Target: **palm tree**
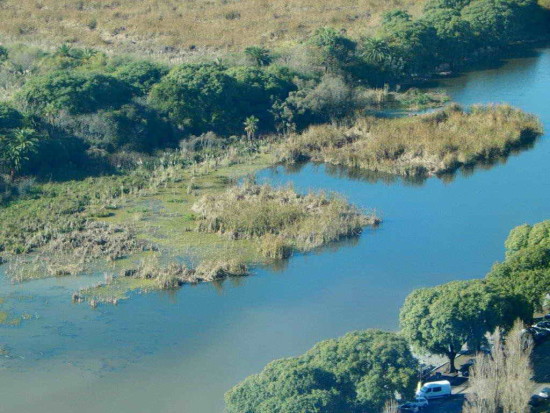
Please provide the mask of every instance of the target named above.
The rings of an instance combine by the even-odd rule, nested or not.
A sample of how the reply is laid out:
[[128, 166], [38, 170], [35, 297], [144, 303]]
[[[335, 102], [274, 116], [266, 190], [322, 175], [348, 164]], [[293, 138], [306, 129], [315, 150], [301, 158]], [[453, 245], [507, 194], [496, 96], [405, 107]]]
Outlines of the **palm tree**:
[[0, 136], [0, 153], [4, 159], [3, 159], [9, 169], [10, 175], [10, 179], [13, 181], [17, 172], [21, 170], [23, 163], [29, 159], [29, 156], [37, 150], [38, 139], [36, 138], [34, 130], [29, 128], [18, 129], [18, 130], [10, 136]]
[[245, 119], [244, 124], [244, 129], [247, 135], [247, 140], [252, 140], [257, 132], [259, 119], [254, 116], [250, 116]]
[[86, 48], [82, 50], [82, 58], [85, 59], [89, 59], [93, 57], [98, 54], [97, 50], [90, 48]]
[[56, 51], [55, 54], [59, 56], [68, 57], [72, 57], [72, 48], [70, 45], [66, 44], [62, 44]]
[[269, 53], [268, 49], [258, 46], [252, 46], [245, 49], [245, 54], [259, 66], [266, 66], [270, 64], [272, 59]]
[[391, 52], [390, 48], [385, 40], [374, 38], [368, 37], [363, 40], [362, 51], [363, 58], [369, 63], [375, 64], [379, 65], [386, 61], [390, 56]]

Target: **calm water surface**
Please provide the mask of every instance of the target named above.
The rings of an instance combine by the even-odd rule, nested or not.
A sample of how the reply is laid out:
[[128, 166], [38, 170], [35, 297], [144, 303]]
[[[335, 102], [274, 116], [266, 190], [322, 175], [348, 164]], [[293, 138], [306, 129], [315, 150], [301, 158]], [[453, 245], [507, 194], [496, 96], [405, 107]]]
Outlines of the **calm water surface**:
[[[33, 317], [19, 327], [0, 327], [0, 341], [10, 353], [10, 357], [0, 358], [0, 412], [120, 412], [222, 412], [224, 392], [249, 374], [256, 372], [272, 359], [300, 354], [321, 339], [336, 337], [354, 329], [379, 328], [393, 330], [398, 327], [398, 310], [406, 295], [414, 288], [483, 276], [494, 262], [503, 258], [503, 242], [510, 228], [523, 223], [534, 223], [550, 217], [550, 141], [546, 135], [533, 148], [492, 167], [459, 173], [451, 183], [436, 179], [413, 183], [384, 177], [362, 176], [311, 164], [290, 172], [280, 167], [259, 173], [260, 178], [280, 184], [293, 183], [298, 190], [321, 189], [340, 192], [356, 205], [375, 210], [385, 219], [380, 229], [368, 230], [358, 239], [312, 254], [295, 256], [281, 270], [258, 270], [256, 276], [222, 284], [186, 287], [176, 292], [138, 295], [116, 307], [105, 306], [95, 309], [70, 303], [70, 292], [91, 282], [89, 277], [46, 280], [13, 286], [0, 276], [0, 291], [9, 297], [4, 306]], [[459, 103], [507, 102], [538, 115], [550, 132], [550, 48], [535, 57], [514, 60], [497, 69], [479, 71], [442, 83]]]

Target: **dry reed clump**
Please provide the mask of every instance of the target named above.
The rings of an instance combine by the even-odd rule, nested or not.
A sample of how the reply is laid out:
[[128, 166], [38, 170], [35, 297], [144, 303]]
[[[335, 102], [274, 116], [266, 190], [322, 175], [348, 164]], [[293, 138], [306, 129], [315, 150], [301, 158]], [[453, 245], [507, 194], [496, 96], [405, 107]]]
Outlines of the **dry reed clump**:
[[248, 270], [245, 264], [236, 260], [218, 261], [206, 261], [201, 263], [194, 269], [188, 268], [185, 264], [174, 262], [164, 265], [160, 262], [158, 255], [154, 257], [142, 260], [137, 268], [123, 270], [118, 277], [106, 276], [104, 281], [90, 287], [84, 288], [72, 294], [72, 302], [82, 302], [87, 301], [92, 307], [96, 307], [99, 303], [106, 303], [117, 304], [119, 300], [127, 298], [126, 292], [137, 288], [129, 286], [124, 283], [124, 279], [143, 280], [152, 281], [152, 283], [138, 284], [137, 289], [143, 292], [151, 290], [168, 290], [178, 288], [185, 284], [196, 284], [202, 282], [209, 282], [222, 280], [228, 277], [248, 275]]
[[155, 250], [154, 246], [144, 241], [137, 239], [129, 229], [101, 222], [89, 221], [84, 224], [84, 228], [66, 233], [58, 233], [34, 255], [30, 257], [17, 257], [10, 262], [7, 273], [14, 281], [23, 281], [36, 278], [43, 278], [49, 276], [59, 276], [76, 275], [84, 271], [87, 263], [102, 258], [111, 261], [126, 257], [134, 253]]
[[46, 245], [42, 252], [44, 254], [69, 254], [75, 257], [85, 257], [86, 260], [91, 260], [99, 258], [105, 258], [112, 261], [125, 257], [137, 252], [153, 250], [153, 246], [142, 240], [138, 240], [132, 232], [127, 228], [121, 226], [108, 224], [103, 222], [88, 221], [82, 230], [72, 232], [63, 234], [59, 234]]
[[510, 413], [525, 413], [530, 411], [528, 403], [531, 395], [533, 371], [531, 363], [531, 355], [532, 347], [523, 334], [523, 324], [518, 319], [503, 341], [501, 334], [498, 328], [493, 337], [493, 347], [490, 355], [481, 354], [476, 357], [476, 361], [469, 379], [469, 386], [470, 390], [464, 412], [469, 413], [495, 413], [499, 412]]
[[542, 126], [536, 117], [506, 105], [473, 106], [467, 111], [457, 105], [451, 105], [442, 110], [427, 114], [405, 118], [389, 119], [369, 117], [358, 119], [352, 128], [330, 125], [313, 126], [302, 134], [292, 136], [280, 144], [276, 151], [279, 161], [294, 162], [310, 160], [355, 168], [359, 168], [411, 176], [427, 176], [452, 172], [461, 166], [490, 162], [509, 154], [512, 150], [533, 142], [542, 132]]
[[122, 271], [121, 276], [155, 280], [159, 289], [169, 289], [178, 287], [184, 284], [193, 284], [203, 282], [210, 282], [223, 279], [232, 276], [242, 276], [247, 275], [248, 270], [245, 264], [236, 260], [218, 261], [203, 261], [194, 269], [189, 268], [184, 264], [172, 262], [164, 266], [160, 263], [158, 256], [147, 260], [142, 260], [139, 266], [135, 269]]
[[259, 251], [265, 256], [271, 258], [287, 258], [293, 250], [307, 251], [344, 237], [358, 235], [364, 226], [377, 224], [380, 220], [373, 215], [367, 215], [341, 198], [323, 193], [298, 194], [291, 187], [275, 188], [268, 185], [258, 185], [252, 181], [229, 189], [221, 194], [204, 196], [193, 205], [193, 210], [198, 216], [198, 231], [224, 234], [232, 239], [257, 239]]

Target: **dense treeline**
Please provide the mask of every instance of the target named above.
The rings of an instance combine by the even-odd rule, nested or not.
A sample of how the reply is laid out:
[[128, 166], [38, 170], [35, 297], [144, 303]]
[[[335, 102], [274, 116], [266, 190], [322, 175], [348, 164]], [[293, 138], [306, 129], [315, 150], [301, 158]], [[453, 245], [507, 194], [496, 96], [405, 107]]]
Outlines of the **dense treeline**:
[[433, 0], [427, 3], [423, 16], [413, 19], [406, 11], [396, 10], [386, 13], [377, 37], [350, 39], [344, 33], [331, 28], [319, 28], [303, 46], [305, 66], [285, 65], [285, 58], [260, 47], [250, 47], [244, 52], [250, 62], [248, 66], [226, 64], [222, 62], [180, 65], [170, 68], [162, 64], [107, 56], [92, 49], [77, 49], [64, 45], [52, 53], [23, 47], [0, 48], [0, 81], [10, 103], [0, 103], [0, 171], [7, 175], [0, 182], [3, 187], [18, 174], [38, 174], [103, 171], [109, 168], [135, 164], [141, 157], [130, 153], [153, 153], [157, 148], [174, 147], [183, 139], [211, 131], [224, 136], [237, 135], [252, 138], [259, 132], [289, 132], [302, 129], [311, 124], [336, 120], [380, 103], [380, 96], [365, 88], [430, 75], [442, 69], [462, 67], [483, 56], [499, 54], [514, 42], [538, 38], [546, 31], [543, 11], [534, 0]]
[[[270, 411], [290, 412], [313, 411], [333, 412], [342, 411], [381, 411], [384, 401], [395, 398], [395, 390], [406, 397], [418, 377], [413, 373], [416, 362], [409, 352], [409, 344], [416, 351], [449, 356], [451, 372], [455, 369], [454, 358], [465, 345], [471, 350], [478, 351], [487, 344], [487, 332], [493, 332], [498, 327], [505, 330], [511, 328], [517, 319], [530, 322], [534, 312], [547, 306], [547, 296], [550, 291], [550, 220], [532, 226], [523, 225], [513, 229], [505, 243], [506, 257], [504, 262], [496, 264], [484, 279], [453, 282], [434, 287], [415, 290], [407, 298], [401, 310], [400, 318], [402, 331], [397, 335], [369, 330], [351, 333], [340, 339], [321, 342], [306, 354], [294, 359], [285, 359], [272, 362], [260, 374], [249, 377], [225, 394], [228, 411], [235, 413]], [[310, 377], [303, 374], [288, 387], [289, 377], [297, 377], [296, 368], [321, 368], [323, 372], [337, 372], [336, 385], [325, 376]], [[376, 337], [379, 342], [375, 345], [364, 341], [363, 337]], [[375, 354], [378, 361], [384, 364], [383, 370], [378, 370], [379, 365], [369, 359]], [[357, 365], [366, 366], [366, 370], [358, 369]], [[399, 387], [393, 380], [400, 377]], [[350, 389], [349, 382], [357, 383]]]
[[401, 325], [403, 333], [417, 349], [448, 356], [454, 370], [453, 359], [465, 343], [472, 349], [479, 350], [486, 342], [485, 332], [494, 330], [498, 326], [505, 328], [511, 327], [516, 318], [530, 322], [534, 312], [547, 307], [547, 296], [550, 292], [550, 221], [546, 220], [533, 226], [523, 225], [512, 230], [505, 243], [506, 251], [506, 258], [504, 262], [496, 264], [484, 279], [450, 283], [440, 286], [416, 290], [408, 296], [401, 311]]

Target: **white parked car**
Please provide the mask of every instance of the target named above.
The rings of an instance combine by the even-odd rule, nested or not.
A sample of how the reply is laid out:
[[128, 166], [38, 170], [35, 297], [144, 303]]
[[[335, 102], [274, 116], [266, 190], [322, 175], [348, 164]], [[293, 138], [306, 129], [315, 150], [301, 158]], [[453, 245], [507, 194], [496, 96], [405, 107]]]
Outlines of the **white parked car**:
[[429, 400], [430, 399], [446, 397], [450, 397], [452, 393], [451, 386], [450, 382], [446, 380], [430, 382], [424, 384], [421, 389], [417, 391], [416, 396], [417, 398], [422, 397]]

